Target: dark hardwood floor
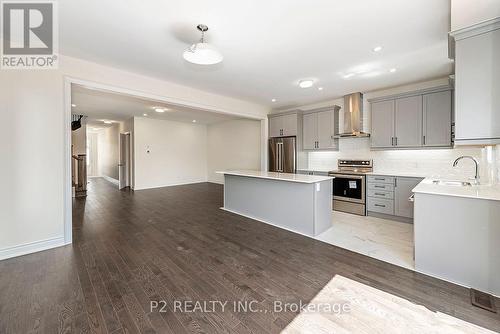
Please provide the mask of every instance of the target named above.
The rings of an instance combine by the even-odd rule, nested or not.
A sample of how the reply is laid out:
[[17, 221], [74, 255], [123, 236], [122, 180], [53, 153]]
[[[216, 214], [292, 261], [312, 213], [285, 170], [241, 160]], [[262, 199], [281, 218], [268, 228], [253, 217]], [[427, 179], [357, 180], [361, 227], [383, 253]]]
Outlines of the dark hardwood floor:
[[[337, 274], [404, 298], [434, 311], [440, 311], [495, 331], [500, 330], [500, 315], [471, 306], [468, 289], [420, 274], [280, 229], [220, 210], [222, 203], [222, 186], [207, 183], [131, 192], [116, 190], [113, 185], [102, 179], [91, 179], [88, 198], [74, 200], [74, 244], [69, 246], [11, 259], [0, 261], [0, 333], [95, 333], [235, 333], [279, 333], [297, 314], [292, 312], [247, 313], [230, 311], [209, 313], [195, 312], [173, 312], [173, 300], [199, 300], [258, 301], [259, 307], [272, 310], [271, 303], [276, 300], [307, 303]], [[167, 300], [166, 312], [150, 311], [150, 302]]]

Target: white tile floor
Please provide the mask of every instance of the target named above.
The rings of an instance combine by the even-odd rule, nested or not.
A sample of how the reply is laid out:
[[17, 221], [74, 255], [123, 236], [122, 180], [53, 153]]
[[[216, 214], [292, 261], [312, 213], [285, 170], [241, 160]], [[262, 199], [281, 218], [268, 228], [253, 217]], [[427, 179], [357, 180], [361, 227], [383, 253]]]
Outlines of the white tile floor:
[[316, 237], [316, 239], [359, 253], [387, 262], [414, 270], [413, 248], [414, 246], [413, 239], [413, 224], [403, 223], [379, 218], [359, 216], [336, 211], [334, 211], [332, 217], [332, 227], [328, 230]]

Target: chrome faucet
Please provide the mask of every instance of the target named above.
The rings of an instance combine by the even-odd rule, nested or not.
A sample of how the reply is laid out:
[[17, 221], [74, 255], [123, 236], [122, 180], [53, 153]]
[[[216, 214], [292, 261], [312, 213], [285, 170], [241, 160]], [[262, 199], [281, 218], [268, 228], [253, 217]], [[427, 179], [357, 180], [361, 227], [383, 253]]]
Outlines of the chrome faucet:
[[479, 163], [476, 158], [475, 158], [471, 156], [461, 156], [454, 161], [453, 166], [454, 167], [456, 167], [457, 166], [459, 161], [465, 158], [471, 159], [475, 164], [475, 172], [474, 183], [475, 185], [479, 185], [480, 184], [479, 179]]

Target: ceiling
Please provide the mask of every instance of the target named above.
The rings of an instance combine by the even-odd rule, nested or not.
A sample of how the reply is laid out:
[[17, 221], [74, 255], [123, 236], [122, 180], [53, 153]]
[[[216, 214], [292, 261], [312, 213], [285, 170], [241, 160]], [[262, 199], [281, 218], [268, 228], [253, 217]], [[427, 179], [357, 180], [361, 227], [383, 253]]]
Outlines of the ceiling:
[[[65, 54], [221, 94], [256, 102], [274, 108], [296, 106], [335, 98], [354, 91], [364, 92], [444, 76], [451, 73], [452, 66], [447, 57], [447, 33], [449, 29], [450, 11], [449, 0], [420, 0], [416, 1], [384, 0], [373, 1], [365, 0], [336, 1], [328, 0], [259, 0], [245, 1], [223, 0], [206, 1], [194, 0], [105, 0], [86, 0], [83, 6], [81, 0], [59, 1], [60, 33], [60, 52]], [[224, 61], [217, 65], [205, 67], [188, 63], [182, 59], [182, 53], [189, 44], [198, 40], [200, 36], [195, 28], [200, 22], [208, 25], [207, 41], [215, 45], [224, 54]], [[315, 86], [307, 89], [297, 87], [298, 80], [307, 78], [315, 79]], [[383, 45], [382, 51], [373, 53], [372, 48]], [[351, 73], [357, 74], [349, 78], [343, 77]], [[396, 68], [397, 72], [389, 73], [390, 68]]]
[[[160, 119], [184, 122], [193, 122], [195, 119], [197, 124], [211, 124], [228, 120], [237, 119], [235, 116], [176, 106], [126, 95], [92, 89], [77, 85], [72, 85], [72, 94], [71, 103], [75, 105], [72, 109], [72, 114], [81, 114], [88, 117], [87, 122], [91, 127], [100, 128], [112, 126], [103, 122], [105, 121], [120, 122], [130, 119], [132, 117], [146, 117], [154, 119]], [[156, 106], [167, 110], [162, 113], [155, 112]]]

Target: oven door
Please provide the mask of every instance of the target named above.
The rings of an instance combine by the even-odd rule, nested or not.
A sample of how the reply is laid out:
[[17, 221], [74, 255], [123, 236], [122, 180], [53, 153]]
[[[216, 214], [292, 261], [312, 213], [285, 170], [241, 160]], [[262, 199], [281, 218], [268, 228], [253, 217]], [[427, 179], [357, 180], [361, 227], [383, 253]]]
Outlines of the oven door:
[[333, 180], [333, 199], [336, 200], [346, 201], [365, 204], [365, 177], [366, 176], [362, 175], [331, 174], [335, 177]]

